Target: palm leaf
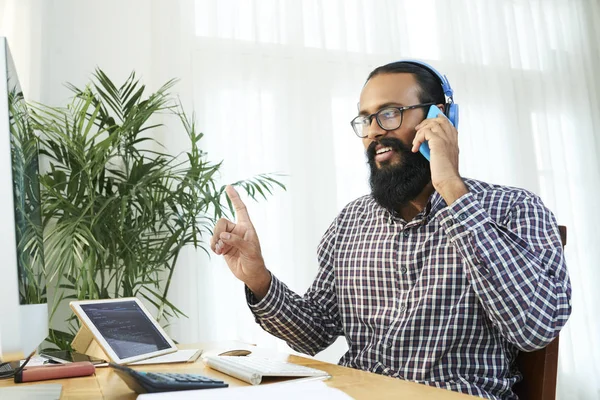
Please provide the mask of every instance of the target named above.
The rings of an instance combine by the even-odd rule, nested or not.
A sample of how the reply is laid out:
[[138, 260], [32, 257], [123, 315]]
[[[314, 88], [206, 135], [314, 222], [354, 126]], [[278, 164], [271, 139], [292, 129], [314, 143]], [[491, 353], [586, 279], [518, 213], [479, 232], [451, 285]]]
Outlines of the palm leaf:
[[[97, 68], [90, 83], [82, 89], [68, 84], [75, 97], [66, 107], [49, 107], [42, 104], [32, 104], [31, 124], [39, 132], [41, 152], [49, 168], [41, 173], [43, 208], [44, 246], [46, 250], [47, 280], [53, 286], [55, 294], [51, 316], [70, 298], [84, 299], [137, 295], [154, 305], [162, 322], [185, 315], [168, 297], [171, 281], [180, 251], [184, 246], [191, 245], [209, 254], [202, 238], [209, 235], [216, 219], [233, 212], [233, 208], [224, 192], [224, 186], [216, 184], [223, 162], [210, 162], [200, 147], [203, 133], [198, 132], [193, 116], [186, 115], [179, 101], [169, 93], [177, 81], [172, 79], [150, 95], [133, 71], [123, 84], [117, 85], [101, 70]], [[189, 138], [190, 148], [181, 158], [156, 149], [155, 132], [165, 128], [153, 118], [162, 113], [175, 114]], [[233, 183], [255, 200], [267, 199], [276, 187], [285, 189], [277, 174], [263, 174]], [[50, 341], [57, 346], [64, 346], [68, 333], [54, 333]], [[71, 315], [66, 322], [74, 322]]]

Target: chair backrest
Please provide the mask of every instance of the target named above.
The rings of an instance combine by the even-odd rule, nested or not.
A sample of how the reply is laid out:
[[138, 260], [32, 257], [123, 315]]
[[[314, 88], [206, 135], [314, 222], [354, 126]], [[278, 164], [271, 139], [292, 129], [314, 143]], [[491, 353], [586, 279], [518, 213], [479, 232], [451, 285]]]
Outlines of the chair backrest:
[[[515, 385], [513, 389], [521, 400], [555, 400], [556, 394], [556, 387], [558, 360], [558, 351], [559, 339], [558, 337], [544, 348], [533, 352], [519, 352], [516, 361], [517, 367], [523, 376], [523, 380]], [[567, 244], [567, 231], [565, 226], [559, 226], [560, 234], [563, 247]]]

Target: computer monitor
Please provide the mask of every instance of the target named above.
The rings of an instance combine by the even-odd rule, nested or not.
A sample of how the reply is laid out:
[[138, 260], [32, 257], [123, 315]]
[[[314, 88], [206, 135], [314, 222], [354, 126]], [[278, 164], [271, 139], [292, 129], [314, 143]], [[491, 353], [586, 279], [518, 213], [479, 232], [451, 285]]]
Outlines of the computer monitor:
[[26, 358], [33, 351], [39, 346], [48, 335], [48, 311], [43, 253], [41, 211], [37, 141], [27, 118], [27, 111], [7, 42], [5, 38], [0, 37], [0, 363]]

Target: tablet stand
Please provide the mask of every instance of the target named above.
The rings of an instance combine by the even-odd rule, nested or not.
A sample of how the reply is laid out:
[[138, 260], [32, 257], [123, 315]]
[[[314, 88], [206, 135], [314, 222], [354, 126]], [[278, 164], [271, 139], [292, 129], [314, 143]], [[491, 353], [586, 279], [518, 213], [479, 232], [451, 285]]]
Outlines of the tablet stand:
[[98, 358], [109, 361], [110, 359], [98, 343], [94, 337], [92, 333], [86, 326], [82, 324], [81, 327], [71, 343], [71, 347], [76, 351], [80, 353], [85, 354], [89, 356]]

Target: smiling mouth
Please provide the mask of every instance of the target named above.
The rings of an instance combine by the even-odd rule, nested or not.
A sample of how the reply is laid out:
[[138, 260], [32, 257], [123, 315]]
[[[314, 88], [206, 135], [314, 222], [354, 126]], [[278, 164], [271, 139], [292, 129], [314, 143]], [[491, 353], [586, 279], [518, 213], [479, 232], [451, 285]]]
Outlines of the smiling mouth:
[[376, 155], [378, 155], [383, 154], [394, 150], [390, 147], [383, 147], [376, 151]]
[[390, 163], [398, 156], [398, 152], [391, 147], [387, 146], [388, 147], [383, 147], [375, 151], [374, 161], [375, 161], [380, 165], [382, 165]]

